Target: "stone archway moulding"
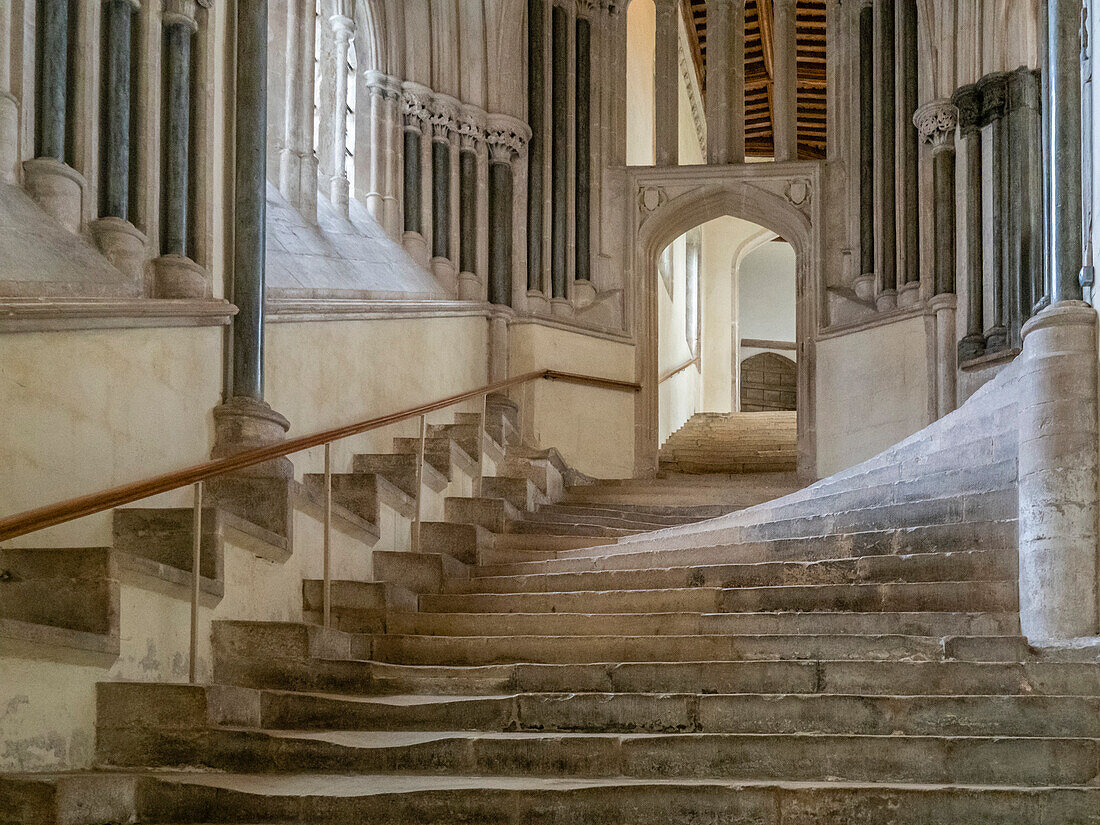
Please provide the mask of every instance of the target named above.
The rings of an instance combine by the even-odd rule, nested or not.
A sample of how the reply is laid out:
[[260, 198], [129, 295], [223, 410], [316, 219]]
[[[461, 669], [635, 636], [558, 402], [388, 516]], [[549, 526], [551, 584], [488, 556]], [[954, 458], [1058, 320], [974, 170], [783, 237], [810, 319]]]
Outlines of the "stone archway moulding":
[[638, 476], [653, 476], [657, 469], [658, 407], [657, 384], [658, 361], [657, 260], [661, 250], [684, 232], [718, 217], [731, 216], [758, 224], [790, 242], [796, 254], [796, 326], [799, 406], [798, 427], [798, 466], [800, 474], [816, 479], [816, 334], [824, 322], [821, 163], [815, 160], [786, 163], [766, 163], [723, 166], [636, 167], [627, 169], [627, 190], [633, 199], [629, 219], [628, 270], [624, 279], [630, 290], [628, 322], [636, 340], [636, 378], [642, 386], [635, 405], [635, 469]]

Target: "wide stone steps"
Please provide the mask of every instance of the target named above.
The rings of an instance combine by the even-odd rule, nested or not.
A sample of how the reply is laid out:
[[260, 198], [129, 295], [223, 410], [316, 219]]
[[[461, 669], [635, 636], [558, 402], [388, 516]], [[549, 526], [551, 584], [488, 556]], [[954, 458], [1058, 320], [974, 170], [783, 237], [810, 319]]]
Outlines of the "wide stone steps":
[[260, 699], [260, 724], [263, 728], [385, 731], [402, 730], [445, 731], [458, 730], [566, 732], [671, 732], [789, 734], [805, 733], [874, 735], [1054, 737], [1100, 738], [1100, 696], [905, 696], [736, 694], [558, 693], [527, 693], [493, 696], [454, 696], [394, 695], [375, 697], [343, 696], [265, 690]]
[[581, 823], [618, 823], [634, 825], [698, 825], [702, 823], [769, 825], [944, 825], [1096, 825], [1100, 820], [1100, 788], [1060, 787], [1031, 788], [964, 784], [958, 779], [927, 783], [845, 782], [814, 783], [722, 778], [586, 778], [485, 776], [473, 771], [453, 775], [313, 774], [264, 777], [231, 774], [159, 776], [141, 780], [139, 816], [141, 822], [195, 825], [232, 822], [238, 825], [276, 821], [298, 825], [345, 825], [368, 822], [408, 825], [463, 822], [490, 825], [574, 825]]
[[575, 590], [630, 590], [687, 587], [745, 587], [820, 584], [853, 584], [871, 582], [918, 582], [1009, 579], [1017, 575], [1015, 554], [997, 551], [969, 551], [957, 553], [932, 553], [895, 556], [864, 556], [857, 559], [839, 559], [810, 562], [770, 562], [607, 571], [534, 573], [526, 575], [480, 575], [467, 579], [450, 579], [445, 584], [445, 591], [455, 593], [508, 593], [559, 592]]
[[451, 593], [422, 595], [419, 602], [421, 611], [446, 613], [571, 612], [619, 613], [690, 612], [842, 611], [873, 612], [952, 611], [962, 605], [977, 611], [1015, 610], [1018, 606], [1017, 583], [1013, 580], [997, 581], [958, 581], [762, 586], [730, 588], [700, 586], [668, 589], [547, 591], [494, 593]]
[[1086, 738], [796, 734], [662, 733], [609, 734], [546, 732], [398, 731], [384, 732], [326, 731], [279, 734], [242, 731], [216, 735], [214, 754], [226, 753], [227, 759], [258, 771], [470, 774], [488, 776], [626, 777], [671, 779], [734, 777], [741, 779], [826, 782], [835, 780], [920, 783], [953, 782], [1031, 786], [1088, 785], [1097, 777], [1098, 741]]
[[586, 512], [560, 511], [548, 508], [544, 508], [537, 511], [524, 514], [524, 521], [554, 524], [589, 524], [637, 531], [654, 530], [687, 524], [702, 520], [701, 518], [649, 514], [643, 513], [617, 513], [613, 511]]
[[1019, 632], [1019, 617], [1013, 613], [965, 613], [935, 612], [913, 613], [850, 613], [846, 612], [692, 613], [607, 614], [585, 613], [440, 613], [394, 612], [386, 617], [386, 632], [408, 635], [466, 636], [559, 635], [591, 636], [620, 634], [669, 635], [791, 635], [820, 633], [864, 635], [870, 633], [928, 636], [1008, 635]]

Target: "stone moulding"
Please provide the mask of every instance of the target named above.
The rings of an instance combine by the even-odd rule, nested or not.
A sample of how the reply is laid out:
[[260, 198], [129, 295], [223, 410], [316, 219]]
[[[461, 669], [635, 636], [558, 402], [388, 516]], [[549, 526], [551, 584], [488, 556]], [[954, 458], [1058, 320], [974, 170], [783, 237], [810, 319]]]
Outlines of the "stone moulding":
[[164, 300], [143, 298], [103, 299], [0, 299], [0, 333], [43, 332], [89, 329], [226, 326], [237, 312], [237, 307], [222, 299], [188, 300]]

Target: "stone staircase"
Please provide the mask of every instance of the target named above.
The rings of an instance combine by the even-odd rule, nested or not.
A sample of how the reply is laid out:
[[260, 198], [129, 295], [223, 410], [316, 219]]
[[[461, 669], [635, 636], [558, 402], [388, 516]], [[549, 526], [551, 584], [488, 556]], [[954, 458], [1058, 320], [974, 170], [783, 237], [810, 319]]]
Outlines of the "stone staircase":
[[797, 459], [797, 441], [796, 412], [717, 413], [696, 413], [669, 437], [661, 447], [658, 454], [660, 470], [664, 473], [733, 473], [789, 472], [795, 470]]
[[[376, 561], [376, 581], [334, 584], [334, 628], [317, 626], [320, 582], [303, 582], [303, 622], [215, 621], [213, 680], [202, 686], [108, 682], [99, 686], [96, 740], [99, 773], [0, 780], [0, 800], [18, 813], [4, 821], [179, 823], [448, 823], [692, 825], [1095, 825], [1100, 822], [1100, 664], [1095, 647], [1033, 650], [1020, 634], [1017, 585], [1016, 410], [991, 384], [960, 411], [870, 461], [809, 487], [768, 501], [791, 477], [750, 475], [739, 490], [710, 479], [568, 485], [555, 505], [545, 487], [500, 489], [449, 507], [447, 521], [426, 523], [421, 554], [387, 553]], [[684, 506], [728, 508], [728, 514], [700, 522]], [[557, 524], [627, 532], [627, 536], [557, 532]], [[528, 532], [519, 525], [549, 525], [550, 533]], [[695, 488], [697, 504], [677, 498]]]

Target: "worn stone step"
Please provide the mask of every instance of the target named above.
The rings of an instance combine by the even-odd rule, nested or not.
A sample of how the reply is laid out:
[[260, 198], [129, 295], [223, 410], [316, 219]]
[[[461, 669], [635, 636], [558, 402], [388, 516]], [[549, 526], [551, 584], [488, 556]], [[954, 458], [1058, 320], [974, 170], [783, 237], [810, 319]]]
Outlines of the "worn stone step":
[[549, 498], [527, 477], [511, 477], [499, 475], [482, 478], [481, 493], [483, 497], [492, 498], [501, 498], [507, 501], [518, 510], [527, 512], [534, 511], [540, 506], [549, 502]]
[[720, 504], [693, 505], [689, 504], [675, 505], [651, 505], [627, 503], [572, 502], [554, 504], [541, 508], [540, 512], [570, 513], [581, 515], [630, 516], [661, 516], [699, 520], [712, 518], [729, 513], [733, 508]]
[[810, 562], [775, 562], [583, 572], [553, 572], [496, 576], [479, 574], [472, 578], [447, 582], [446, 591], [457, 593], [503, 593], [558, 592], [574, 590], [632, 590], [706, 586], [729, 587], [806, 584], [853, 584], [869, 582], [917, 582], [979, 580], [1005, 580], [1017, 576], [1016, 554], [1003, 551], [970, 551], [955, 553], [933, 553], [898, 556], [864, 556], [859, 558]]
[[835, 634], [873, 634], [880, 633], [929, 636], [970, 636], [1019, 632], [1019, 619], [1015, 613], [894, 613], [798, 612], [776, 613], [661, 613], [639, 614], [545, 613], [442, 613], [390, 612], [386, 620], [386, 631], [399, 634], [452, 636], [569, 635], [672, 635], [717, 634], [750, 635], [778, 634], [789, 635], [822, 633]]
[[1017, 582], [942, 581], [938, 582], [854, 584], [844, 585], [795, 585], [729, 588], [707, 587], [605, 591], [577, 591], [510, 593], [453, 593], [424, 595], [419, 608], [428, 612], [479, 613], [534, 612], [538, 613], [571, 612], [619, 613], [688, 612], [714, 613], [723, 612], [814, 611], [889, 612], [952, 611], [962, 604], [973, 610], [997, 612], [1018, 609]]
[[505, 533], [508, 524], [520, 517], [520, 512], [514, 505], [502, 498], [484, 497], [448, 497], [444, 499], [445, 521], [460, 524], [467, 524], [479, 526], [493, 533]]
[[413, 593], [438, 593], [443, 591], [446, 582], [467, 579], [470, 574], [470, 566], [445, 553], [419, 553], [375, 550], [371, 557], [374, 578], [379, 581], [393, 583]]
[[494, 540], [492, 533], [476, 524], [466, 524], [447, 522], [422, 522], [420, 528], [420, 546], [422, 551], [446, 554], [468, 565], [478, 564], [481, 552], [493, 546]]
[[689, 516], [652, 515], [644, 513], [632, 513], [608, 511], [594, 512], [562, 512], [553, 510], [542, 509], [525, 514], [524, 520], [530, 522], [572, 524], [587, 524], [632, 530], [653, 530], [693, 523], [702, 519]]
[[607, 823], [638, 825], [698, 825], [702, 823], [769, 825], [947, 825], [1094, 825], [1100, 821], [1100, 788], [1023, 788], [965, 785], [955, 781], [925, 784], [874, 782], [783, 783], [774, 780], [716, 779], [508, 777], [471, 774], [445, 776], [392, 774], [350, 775], [339, 773], [270, 777], [227, 774], [149, 777], [140, 787], [140, 821], [184, 824], [285, 822], [294, 825], [348, 825], [363, 822], [384, 822], [393, 825], [420, 825], [465, 822], [487, 825], [568, 825]]
[[499, 732], [334, 732], [312, 734], [227, 732], [219, 737], [220, 753], [229, 752], [227, 762], [252, 759], [252, 766], [311, 773], [326, 771], [383, 773], [388, 772], [469, 774], [515, 776], [698, 778], [716, 777], [804, 782], [834, 780], [889, 782], [985, 783], [1030, 786], [1089, 785], [1097, 774], [1097, 741], [1092, 739], [879, 736], [800, 734], [615, 734]]
[[621, 528], [604, 526], [586, 523], [582, 521], [573, 523], [532, 521], [517, 517], [508, 521], [505, 526], [504, 532], [532, 535], [595, 537], [610, 539], [631, 535], [644, 531], [638, 528]]
[[1100, 733], [1100, 697], [1066, 696], [877, 696], [841, 695], [589, 693], [526, 693], [492, 696], [452, 696], [398, 695], [370, 697], [337, 696], [297, 692], [265, 691], [260, 696], [260, 726], [268, 729], [557, 731], [606, 732], [687, 732], [801, 734], [808, 733], [875, 735], [1098, 737]]
[[[454, 480], [454, 473], [456, 469], [471, 477], [477, 471], [477, 462], [447, 435], [427, 436], [424, 446], [426, 463], [430, 464], [448, 481]], [[394, 438], [393, 443], [395, 453], [417, 455], [420, 449], [420, 438]]]
[[521, 662], [558, 663], [648, 661], [691, 661], [749, 659], [869, 659], [886, 660], [903, 658], [942, 659], [942, 642], [938, 638], [900, 635], [798, 635], [582, 636], [473, 636], [451, 637], [387, 634], [361, 638], [353, 644], [353, 656], [395, 663], [472, 665]]
[[[415, 498], [417, 494], [417, 458], [416, 454], [398, 453], [358, 454], [354, 456], [352, 468], [354, 473], [375, 473], [385, 478], [408, 496]], [[423, 484], [438, 493], [446, 486], [447, 480], [441, 472], [426, 458], [423, 466], [422, 479]]]

